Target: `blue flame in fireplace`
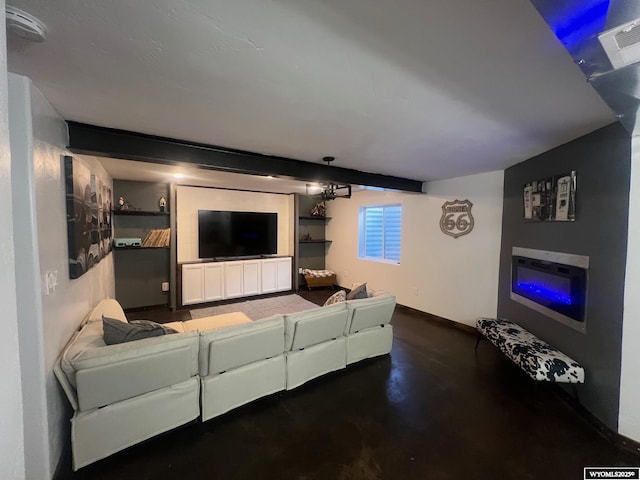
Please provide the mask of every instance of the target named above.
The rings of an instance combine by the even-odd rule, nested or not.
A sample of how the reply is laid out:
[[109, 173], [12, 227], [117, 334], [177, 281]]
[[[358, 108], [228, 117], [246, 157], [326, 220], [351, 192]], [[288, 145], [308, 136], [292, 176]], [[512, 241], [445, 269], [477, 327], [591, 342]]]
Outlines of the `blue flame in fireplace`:
[[542, 284], [532, 283], [517, 283], [517, 286], [520, 288], [536, 295], [543, 298], [568, 305], [572, 305], [572, 301], [570, 295], [567, 295], [565, 292], [554, 290]]

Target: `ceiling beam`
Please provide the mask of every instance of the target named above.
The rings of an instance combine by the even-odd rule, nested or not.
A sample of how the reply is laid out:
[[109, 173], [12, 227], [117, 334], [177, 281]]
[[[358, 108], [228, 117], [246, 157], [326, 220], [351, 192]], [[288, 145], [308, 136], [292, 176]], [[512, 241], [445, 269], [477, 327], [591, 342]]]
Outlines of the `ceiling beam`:
[[422, 192], [422, 181], [361, 171], [280, 157], [261, 154], [215, 146], [193, 143], [179, 140], [102, 127], [69, 121], [69, 150], [75, 153], [164, 164], [188, 164], [202, 168], [238, 173], [291, 178], [303, 181], [331, 181], [339, 183], [368, 186], [411, 192]]

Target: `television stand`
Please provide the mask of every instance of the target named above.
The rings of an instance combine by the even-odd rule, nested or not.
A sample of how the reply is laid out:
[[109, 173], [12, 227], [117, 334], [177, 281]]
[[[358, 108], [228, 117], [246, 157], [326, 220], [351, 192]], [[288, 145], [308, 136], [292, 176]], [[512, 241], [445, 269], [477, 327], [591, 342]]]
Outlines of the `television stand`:
[[228, 261], [204, 262], [191, 262], [180, 264], [179, 269], [181, 273], [179, 280], [181, 287], [178, 297], [182, 299], [181, 306], [212, 302], [220, 300], [258, 295], [291, 290], [292, 282], [292, 258], [287, 256], [272, 258], [257, 258], [241, 260], [236, 257]]

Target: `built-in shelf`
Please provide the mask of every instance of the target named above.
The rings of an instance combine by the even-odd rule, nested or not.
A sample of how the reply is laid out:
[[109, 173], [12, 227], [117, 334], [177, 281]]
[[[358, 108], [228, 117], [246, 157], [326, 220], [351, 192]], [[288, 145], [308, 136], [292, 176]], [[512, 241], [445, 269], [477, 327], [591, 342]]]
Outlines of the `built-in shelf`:
[[113, 210], [114, 215], [137, 216], [168, 216], [169, 212], [152, 211], [136, 210]]
[[300, 216], [299, 219], [304, 220], [329, 220], [333, 217], [319, 216]]
[[320, 243], [330, 243], [333, 241], [329, 240], [300, 240], [299, 243], [301, 244]]

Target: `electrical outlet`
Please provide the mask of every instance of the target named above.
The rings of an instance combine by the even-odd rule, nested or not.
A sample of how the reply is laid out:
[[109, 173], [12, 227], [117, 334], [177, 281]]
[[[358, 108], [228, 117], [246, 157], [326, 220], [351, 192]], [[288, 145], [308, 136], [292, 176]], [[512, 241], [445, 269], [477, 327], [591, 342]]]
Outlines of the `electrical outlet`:
[[412, 287], [411, 289], [411, 293], [412, 295], [417, 296], [419, 295], [418, 288], [416, 287]]
[[298, 271], [299, 274], [302, 274], [303, 268], [299, 268]]
[[169, 290], [169, 282], [162, 282], [162, 287], [161, 285], [162, 291], [163, 292], [168, 292]]

